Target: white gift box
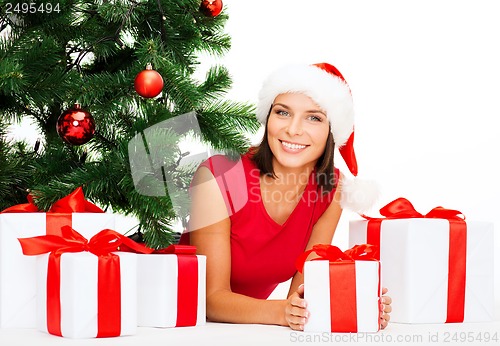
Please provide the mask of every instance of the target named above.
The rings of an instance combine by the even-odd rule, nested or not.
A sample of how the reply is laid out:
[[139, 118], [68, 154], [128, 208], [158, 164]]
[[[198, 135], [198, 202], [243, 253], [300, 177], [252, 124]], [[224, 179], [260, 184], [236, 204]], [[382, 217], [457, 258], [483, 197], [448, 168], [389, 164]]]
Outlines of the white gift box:
[[[328, 260], [314, 260], [305, 262], [304, 267], [304, 298], [307, 302], [310, 316], [304, 327], [304, 331], [309, 332], [338, 332], [332, 329], [331, 322], [331, 314], [336, 312], [331, 312], [330, 303], [330, 266], [336, 263], [330, 264]], [[356, 286], [351, 288], [355, 289], [356, 299], [356, 313], [357, 329], [351, 332], [378, 332], [380, 321], [379, 299], [380, 295], [379, 288], [379, 261], [355, 261]]]
[[[389, 219], [381, 222], [380, 247], [381, 279], [382, 286], [388, 288], [388, 294], [392, 299], [391, 322], [410, 323], [445, 323], [447, 318], [449, 235], [449, 221], [445, 219], [421, 218], [411, 218], [407, 219]], [[467, 221], [466, 276], [464, 322], [482, 322], [494, 320], [494, 235], [492, 223], [484, 222]], [[349, 246], [367, 243], [367, 221], [363, 220], [350, 221], [349, 232]]]
[[[65, 253], [61, 254], [60, 276], [61, 326], [61, 333], [63, 337], [72, 338], [95, 338], [98, 333], [98, 257], [88, 252], [81, 252], [77, 253]], [[136, 333], [137, 327], [137, 287], [136, 283], [137, 273], [137, 255], [133, 253], [121, 252], [114, 252], [120, 259], [120, 285], [121, 289], [119, 293], [121, 298], [121, 316], [120, 335], [132, 335]], [[48, 333], [47, 322], [47, 282], [48, 260], [49, 254], [36, 256], [37, 264], [37, 328], [42, 331]]]
[[[178, 297], [179, 259], [178, 255], [172, 254], [138, 254], [138, 274], [137, 278], [138, 286], [138, 326], [149, 327], [176, 327], [178, 310], [185, 307], [178, 305]], [[197, 304], [196, 312], [192, 311], [191, 313], [196, 313], [196, 326], [204, 325], [206, 322], [206, 256], [200, 255], [196, 255], [198, 264], [197, 295]]]
[[[39, 212], [35, 213], [0, 213], [0, 328], [36, 328], [36, 307], [35, 303], [36, 285], [36, 257], [23, 255], [18, 238], [32, 237], [46, 234], [46, 213]], [[115, 218], [113, 214], [107, 213], [71, 213], [72, 227], [88, 239], [103, 229], [115, 229]]]

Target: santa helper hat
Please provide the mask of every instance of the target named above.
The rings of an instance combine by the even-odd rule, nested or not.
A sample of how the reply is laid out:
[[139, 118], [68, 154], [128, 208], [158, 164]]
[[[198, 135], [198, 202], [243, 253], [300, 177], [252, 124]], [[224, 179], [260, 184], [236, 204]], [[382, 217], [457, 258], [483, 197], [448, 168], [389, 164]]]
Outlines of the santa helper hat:
[[330, 125], [335, 144], [354, 178], [349, 179], [344, 176], [340, 183], [342, 192], [340, 204], [344, 208], [361, 213], [371, 208], [378, 196], [378, 188], [374, 182], [357, 178], [358, 172], [357, 162], [353, 146], [354, 138], [354, 114], [352, 97], [349, 87], [341, 73], [334, 66], [327, 63], [320, 63], [312, 65], [292, 65], [283, 67], [271, 73], [264, 82], [258, 97], [256, 115], [261, 124], [266, 124], [267, 117], [275, 99], [279, 94], [288, 93], [301, 93], [307, 95], [320, 107], [326, 112]]

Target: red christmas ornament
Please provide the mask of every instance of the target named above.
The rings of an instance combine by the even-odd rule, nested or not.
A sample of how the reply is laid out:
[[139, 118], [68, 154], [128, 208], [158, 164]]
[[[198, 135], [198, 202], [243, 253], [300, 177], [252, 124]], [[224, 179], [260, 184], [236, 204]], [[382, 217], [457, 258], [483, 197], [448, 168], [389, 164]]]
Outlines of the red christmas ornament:
[[86, 143], [93, 138], [95, 131], [95, 123], [93, 118], [88, 111], [81, 109], [80, 105], [77, 102], [73, 107], [63, 112], [58, 119], [56, 127], [58, 135], [67, 143], [73, 145], [81, 145]]
[[163, 88], [164, 82], [162, 77], [157, 71], [153, 70], [151, 64], [147, 64], [146, 69], [138, 73], [135, 79], [134, 84], [135, 89], [138, 94], [143, 97], [148, 98], [152, 98], [158, 96], [161, 92]]
[[223, 8], [223, 4], [221, 0], [203, 0], [200, 5], [200, 10], [205, 16], [210, 17], [214, 17], [218, 16], [221, 12]]

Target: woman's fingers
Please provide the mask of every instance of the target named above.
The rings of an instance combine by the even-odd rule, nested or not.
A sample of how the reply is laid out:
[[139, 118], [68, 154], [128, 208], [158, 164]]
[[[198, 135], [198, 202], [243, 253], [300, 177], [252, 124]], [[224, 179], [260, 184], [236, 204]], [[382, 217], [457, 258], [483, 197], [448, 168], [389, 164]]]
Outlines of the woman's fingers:
[[382, 288], [382, 295], [380, 301], [380, 325], [381, 329], [383, 329], [387, 327], [389, 320], [390, 322], [390, 317], [389, 313], [392, 312], [392, 298], [384, 295], [389, 291], [386, 287]]
[[384, 305], [384, 307], [383, 312], [387, 313], [391, 313], [392, 311], [392, 306], [390, 305]]
[[381, 299], [380, 307], [380, 311], [385, 313], [389, 313], [392, 312], [392, 306], [390, 305], [392, 301], [391, 302], [390, 298], [388, 299]]
[[381, 303], [387, 305], [393, 304], [392, 303], [392, 298], [389, 296], [382, 296], [381, 299]]
[[390, 316], [385, 314], [385, 315], [380, 318], [380, 327], [381, 329], [385, 329], [387, 327], [390, 317]]
[[310, 313], [306, 310], [307, 304], [303, 298], [303, 285], [301, 285], [296, 292], [289, 297], [287, 305], [285, 311], [285, 317], [287, 322], [292, 329], [297, 330], [304, 330], [304, 326]]
[[303, 330], [304, 328], [305, 323], [307, 322], [307, 319], [308, 318], [295, 315], [288, 315], [288, 320], [287, 318], [288, 323], [292, 329], [299, 330]]
[[300, 298], [297, 294], [296, 296], [295, 294], [291, 296], [289, 300], [290, 304], [293, 307], [304, 308], [308, 307], [306, 305], [306, 301], [302, 298]]

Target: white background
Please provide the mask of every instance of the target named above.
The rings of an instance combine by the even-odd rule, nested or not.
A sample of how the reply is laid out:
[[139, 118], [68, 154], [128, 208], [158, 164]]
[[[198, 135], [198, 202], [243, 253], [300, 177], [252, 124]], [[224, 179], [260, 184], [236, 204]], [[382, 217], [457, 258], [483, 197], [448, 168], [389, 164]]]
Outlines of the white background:
[[[426, 0], [412, 1], [390, 0], [307, 0], [257, 0], [251, 1], [223, 0], [229, 19], [225, 29], [232, 36], [232, 50], [223, 58], [212, 61], [226, 65], [235, 81], [229, 98], [255, 103], [263, 79], [274, 69], [284, 64], [300, 62], [306, 63], [329, 62], [339, 69], [351, 87], [356, 113], [356, 136], [355, 145], [361, 177], [374, 179], [380, 184], [382, 195], [370, 215], [377, 216], [379, 208], [399, 196], [410, 200], [418, 211], [425, 213], [437, 206], [460, 210], [468, 219], [494, 222], [496, 230], [500, 228], [500, 170], [498, 162], [500, 155], [500, 131], [496, 124], [500, 113], [500, 64], [498, 2], [494, 0]], [[343, 249], [347, 248], [348, 220], [358, 216], [345, 211], [333, 241]], [[500, 252], [500, 237], [496, 236], [496, 253]], [[336, 164], [347, 174], [342, 161]], [[495, 267], [500, 268], [499, 258], [497, 254]], [[500, 287], [498, 274], [495, 287]]]
[[[498, 0], [425, 0], [413, 1], [391, 0], [253, 0], [224, 0], [224, 6], [230, 18], [224, 30], [232, 37], [232, 50], [222, 58], [203, 58], [200, 73], [214, 63], [224, 64], [229, 70], [234, 82], [228, 98], [255, 103], [262, 80], [274, 69], [284, 64], [300, 62], [307, 63], [328, 62], [339, 68], [349, 84], [353, 93], [356, 115], [356, 147], [360, 176], [375, 179], [380, 185], [382, 193], [378, 204], [370, 214], [376, 217], [380, 207], [398, 197], [407, 197], [422, 214], [438, 205], [462, 211], [468, 219], [494, 222], [496, 230], [500, 228], [498, 219], [500, 208], [499, 130], [496, 121], [500, 114], [500, 65]], [[347, 221], [358, 216], [345, 211], [334, 238], [334, 243], [344, 249], [347, 245]], [[496, 236], [496, 249], [500, 251], [500, 237]], [[338, 160], [337, 165], [346, 173], [345, 165]], [[500, 256], [496, 255], [496, 265], [499, 269]], [[500, 287], [498, 274], [496, 287]]]
[[[371, 214], [377, 216], [377, 210], [389, 201], [401, 196], [408, 198], [423, 214], [438, 205], [462, 211], [469, 220], [491, 221], [499, 230], [500, 190], [498, 161], [500, 148], [496, 123], [500, 112], [500, 51], [498, 44], [500, 29], [497, 0], [342, 0], [307, 0], [222, 0], [230, 17], [225, 30], [232, 36], [232, 49], [225, 57], [212, 60], [228, 67], [235, 83], [228, 98], [254, 103], [262, 81], [271, 70], [286, 63], [301, 62], [307, 63], [328, 62], [338, 67], [352, 88], [356, 111], [356, 149], [361, 176], [376, 179], [383, 190], [380, 202]], [[266, 326], [250, 326], [244, 338], [233, 330], [245, 326], [211, 325], [219, 333], [211, 334], [212, 329], [200, 329], [195, 334], [189, 329], [141, 330], [137, 338], [119, 338], [120, 344], [137, 344], [138, 338], [152, 344], [176, 339], [186, 340], [199, 334], [199, 341], [225, 337], [232, 343], [255, 344], [256, 336], [261, 335], [260, 343], [266, 344], [279, 336], [290, 340], [289, 330]], [[411, 326], [392, 324], [387, 333], [418, 332], [426, 338], [432, 332], [473, 330], [476, 334], [488, 326], [475, 324], [421, 325]], [[333, 242], [343, 248], [347, 246], [347, 221], [357, 215], [344, 213]], [[3, 330], [0, 336], [10, 344], [26, 344], [18, 331]], [[33, 341], [52, 345], [57, 340], [61, 345], [65, 340], [32, 333]], [[500, 237], [496, 236], [496, 253], [500, 252]], [[500, 256], [496, 255], [496, 267], [498, 272]], [[500, 288], [500, 278], [497, 274], [496, 287]], [[337, 165], [346, 172], [341, 162]]]

